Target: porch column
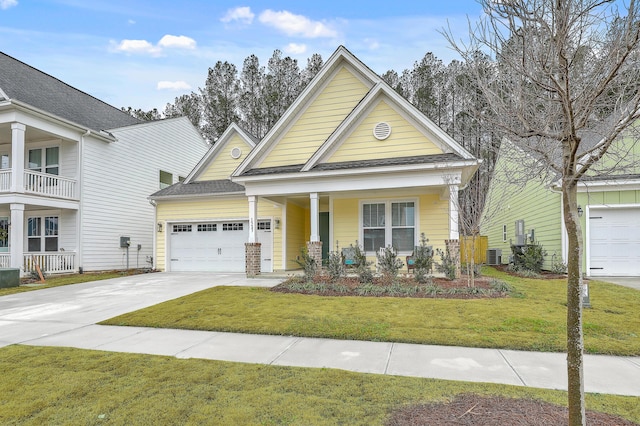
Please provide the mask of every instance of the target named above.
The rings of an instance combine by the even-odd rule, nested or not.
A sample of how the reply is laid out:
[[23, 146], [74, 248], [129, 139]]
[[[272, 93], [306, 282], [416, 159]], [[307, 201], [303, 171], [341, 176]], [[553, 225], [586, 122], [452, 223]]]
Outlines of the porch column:
[[249, 210], [249, 238], [247, 243], [245, 243], [245, 274], [249, 277], [260, 275], [261, 270], [261, 244], [257, 240], [257, 197], [253, 196], [248, 196]]
[[318, 267], [322, 267], [322, 243], [319, 234], [319, 198], [318, 193], [310, 193], [310, 219], [311, 231], [310, 240], [307, 244], [308, 255], [315, 260]]
[[23, 265], [24, 240], [23, 236], [24, 232], [24, 204], [12, 203], [10, 206], [10, 225], [9, 229], [10, 243], [10, 268], [18, 268], [22, 269]]
[[459, 217], [458, 197], [458, 193], [459, 187], [456, 185], [449, 185], [449, 197], [450, 195], [449, 203], [450, 225], [450, 240], [458, 240], [459, 238], [458, 215]]
[[26, 125], [15, 122], [11, 124], [12, 134], [12, 142], [11, 161], [12, 175], [10, 191], [22, 193], [24, 192], [24, 175], [25, 153], [25, 135]]
[[310, 193], [310, 219], [311, 231], [310, 242], [320, 242], [319, 229], [319, 198], [318, 193]]
[[248, 243], [257, 243], [257, 206], [258, 204], [256, 196], [248, 196], [249, 210], [249, 238]]

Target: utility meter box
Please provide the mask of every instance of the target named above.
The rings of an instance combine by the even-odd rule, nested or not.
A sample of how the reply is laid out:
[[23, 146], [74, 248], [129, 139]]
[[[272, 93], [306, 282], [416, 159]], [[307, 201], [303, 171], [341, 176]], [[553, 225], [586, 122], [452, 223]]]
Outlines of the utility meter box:
[[129, 247], [131, 243], [130, 241], [130, 237], [126, 236], [121, 236], [120, 239], [120, 247], [123, 248], [127, 248]]

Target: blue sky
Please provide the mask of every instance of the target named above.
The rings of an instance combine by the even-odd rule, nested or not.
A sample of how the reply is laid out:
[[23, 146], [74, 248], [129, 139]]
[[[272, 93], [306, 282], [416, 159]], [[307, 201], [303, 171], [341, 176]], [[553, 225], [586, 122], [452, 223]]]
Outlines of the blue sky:
[[176, 96], [198, 90], [204, 84], [208, 69], [219, 60], [234, 63], [240, 72], [244, 58], [255, 53], [263, 66], [276, 48], [298, 60], [301, 69], [313, 53], [320, 53], [325, 61], [339, 45], [344, 45], [378, 74], [393, 69], [400, 72], [431, 51], [446, 63], [457, 57], [438, 31], [448, 25], [456, 36], [465, 37], [469, 18], [474, 21], [482, 11], [475, 0], [366, 1], [354, 0], [295, 1], [153, 0], [0, 0], [0, 50], [69, 84], [117, 107], [130, 106], [147, 110], [155, 107], [162, 111], [167, 102], [172, 102]]

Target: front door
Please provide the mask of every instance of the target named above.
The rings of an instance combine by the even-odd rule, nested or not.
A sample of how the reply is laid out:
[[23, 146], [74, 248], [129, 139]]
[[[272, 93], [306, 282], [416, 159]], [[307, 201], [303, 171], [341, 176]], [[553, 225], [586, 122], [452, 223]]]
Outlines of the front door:
[[331, 244], [330, 240], [329, 225], [329, 212], [319, 212], [319, 229], [320, 239], [322, 243], [322, 261], [323, 265], [327, 265]]

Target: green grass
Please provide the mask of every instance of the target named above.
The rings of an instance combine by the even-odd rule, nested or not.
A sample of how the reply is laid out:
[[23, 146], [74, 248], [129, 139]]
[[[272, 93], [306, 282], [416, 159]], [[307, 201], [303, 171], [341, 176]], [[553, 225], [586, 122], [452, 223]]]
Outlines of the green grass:
[[[362, 374], [330, 369], [313, 369], [245, 364], [193, 359], [184, 361], [170, 357], [102, 352], [67, 348], [17, 346], [0, 347], [0, 425], [78, 424], [87, 425], [200, 425], [204, 424], [271, 425], [383, 425], [392, 410], [406, 404], [449, 400], [462, 393], [539, 399], [566, 407], [566, 392], [501, 385]], [[637, 398], [596, 394], [586, 394], [587, 409], [618, 415], [640, 423], [640, 405]]]
[[122, 277], [127, 274], [121, 272], [103, 272], [99, 273], [94, 273], [74, 274], [53, 276], [46, 278], [45, 283], [41, 284], [37, 283], [33, 283], [29, 285], [22, 284], [18, 287], [0, 288], [0, 296], [8, 295], [54, 287], [93, 281]]
[[[489, 268], [486, 273], [509, 283], [519, 295], [511, 298], [470, 300], [355, 297], [330, 297], [275, 293], [263, 288], [229, 287], [216, 287], [111, 319], [101, 324], [173, 328], [379, 341], [400, 342], [540, 351], [565, 351], [566, 285], [563, 280], [540, 280], [513, 277]], [[585, 352], [618, 355], [640, 355], [640, 291], [596, 281], [590, 283], [591, 308], [584, 311]]]

